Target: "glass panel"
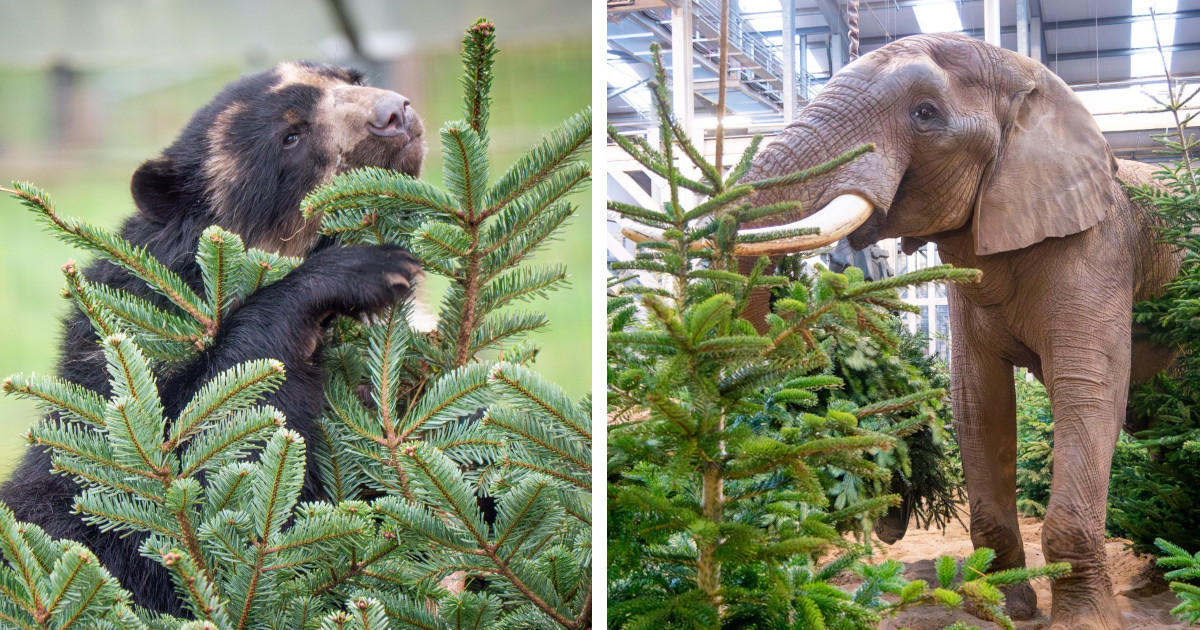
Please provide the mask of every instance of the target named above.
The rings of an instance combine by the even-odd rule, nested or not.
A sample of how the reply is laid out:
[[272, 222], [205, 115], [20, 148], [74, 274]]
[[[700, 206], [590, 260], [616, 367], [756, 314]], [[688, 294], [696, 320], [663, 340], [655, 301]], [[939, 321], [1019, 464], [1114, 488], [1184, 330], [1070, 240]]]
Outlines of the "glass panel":
[[935, 306], [935, 326], [936, 334], [934, 342], [935, 348], [935, 353], [944, 360], [949, 360], [949, 356], [950, 346], [949, 347], [950, 335], [948, 309], [947, 305], [940, 304]]

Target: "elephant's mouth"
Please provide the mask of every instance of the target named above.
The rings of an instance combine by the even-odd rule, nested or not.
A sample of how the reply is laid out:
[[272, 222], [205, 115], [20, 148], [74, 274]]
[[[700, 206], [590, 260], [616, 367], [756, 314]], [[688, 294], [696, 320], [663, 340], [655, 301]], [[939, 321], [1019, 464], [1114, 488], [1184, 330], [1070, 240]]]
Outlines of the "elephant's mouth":
[[846, 237], [848, 242], [854, 250], [861, 250], [873, 244], [877, 243], [880, 239], [879, 233], [880, 225], [884, 215], [882, 211], [875, 209], [863, 224], [853, 231]]

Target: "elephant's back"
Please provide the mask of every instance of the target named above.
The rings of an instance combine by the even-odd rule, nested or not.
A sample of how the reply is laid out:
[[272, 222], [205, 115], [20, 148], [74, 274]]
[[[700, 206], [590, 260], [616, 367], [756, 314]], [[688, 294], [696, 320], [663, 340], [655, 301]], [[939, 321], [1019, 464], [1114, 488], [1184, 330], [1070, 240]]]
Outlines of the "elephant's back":
[[1158, 165], [1131, 160], [1117, 159], [1118, 167], [1117, 177], [1123, 183], [1132, 186], [1139, 187], [1145, 185], [1149, 185], [1156, 188], [1163, 188], [1154, 175], [1155, 171], [1160, 170]]
[[[1125, 207], [1116, 209], [1124, 220], [1131, 223], [1136, 241], [1134, 249], [1144, 254], [1133, 258], [1138, 262], [1136, 272], [1135, 301], [1148, 299], [1161, 295], [1163, 285], [1172, 280], [1178, 272], [1182, 254], [1169, 246], [1158, 242], [1160, 220], [1148, 204], [1131, 199], [1127, 192], [1118, 198], [1125, 201]], [[1117, 180], [1129, 187], [1148, 187], [1164, 189], [1154, 175], [1160, 166], [1129, 160], [1118, 160]]]

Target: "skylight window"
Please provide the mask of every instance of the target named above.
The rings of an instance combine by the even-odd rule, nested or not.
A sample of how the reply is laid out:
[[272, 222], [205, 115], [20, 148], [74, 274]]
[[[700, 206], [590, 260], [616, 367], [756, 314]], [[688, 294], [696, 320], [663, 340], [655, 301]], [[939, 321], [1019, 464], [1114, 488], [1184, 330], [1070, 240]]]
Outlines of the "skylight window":
[[738, 12], [743, 14], [769, 12], [779, 12], [781, 9], [781, 4], [779, 0], [737, 0]]
[[963, 27], [956, 3], [951, 1], [913, 5], [912, 7], [922, 33], [953, 32], [961, 32]]
[[[1157, 22], [1158, 38], [1165, 49], [1173, 44], [1176, 21], [1172, 15], [1177, 9], [1177, 0], [1133, 0], [1132, 15], [1149, 15], [1152, 7], [1157, 16], [1155, 20], [1143, 20], [1130, 23], [1130, 48], [1156, 48], [1155, 30], [1155, 22]], [[1168, 67], [1171, 61], [1171, 51], [1164, 51], [1163, 58], [1155, 51], [1133, 54], [1130, 59], [1130, 73], [1132, 77], [1162, 76], [1164, 57]]]
[[825, 72], [824, 68], [825, 64], [815, 56], [811, 48], [806, 49], [807, 67], [808, 72], [813, 75]]

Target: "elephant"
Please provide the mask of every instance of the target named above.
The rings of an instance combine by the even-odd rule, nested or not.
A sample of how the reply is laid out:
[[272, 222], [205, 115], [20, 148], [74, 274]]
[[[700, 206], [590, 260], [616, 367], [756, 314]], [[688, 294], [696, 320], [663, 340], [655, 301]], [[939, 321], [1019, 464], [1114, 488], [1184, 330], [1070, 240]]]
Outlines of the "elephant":
[[[1130, 383], [1147, 379], [1169, 365], [1177, 351], [1154, 344], [1132, 324], [1132, 303], [1159, 295], [1178, 270], [1182, 255], [1157, 239], [1154, 215], [1130, 198], [1123, 185], [1153, 184], [1153, 166], [1116, 159], [1092, 116], [1064, 82], [1036, 60], [960, 35], [930, 34], [903, 38], [862, 56], [833, 75], [825, 87], [756, 158], [745, 182], [791, 173], [818, 165], [861, 145], [874, 142], [875, 150], [828, 174], [790, 188], [757, 192], [756, 204], [799, 201], [796, 213], [748, 226], [760, 233], [814, 225], [820, 232], [746, 245], [738, 254], [777, 255], [826, 245], [846, 235], [856, 249], [897, 236], [906, 254], [931, 241], [946, 263], [983, 271], [980, 283], [948, 286], [951, 335], [952, 406], [966, 480], [973, 545], [994, 549], [996, 570], [1026, 565], [1015, 496], [1017, 441], [1013, 366], [1025, 367], [1047, 386], [1054, 415], [1053, 483], [1041, 536], [1047, 561], [1071, 563], [1072, 573], [1052, 585], [1051, 628], [1124, 628], [1106, 570], [1104, 522], [1111, 458], [1124, 421]], [[1006, 610], [1012, 618], [1027, 619], [1038, 613], [1035, 593], [1027, 583], [1006, 588]], [[745, 316], [760, 323], [768, 302], [756, 298]]]

